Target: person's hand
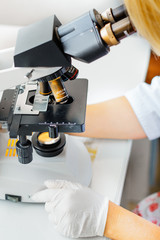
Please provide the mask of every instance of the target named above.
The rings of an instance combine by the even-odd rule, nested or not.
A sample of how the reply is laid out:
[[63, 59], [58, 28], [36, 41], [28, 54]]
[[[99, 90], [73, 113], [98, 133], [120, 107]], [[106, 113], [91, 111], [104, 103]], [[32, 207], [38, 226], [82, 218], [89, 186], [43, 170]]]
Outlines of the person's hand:
[[64, 180], [50, 180], [45, 182], [47, 189], [37, 193], [32, 196], [32, 199], [39, 202], [45, 202], [45, 209], [49, 214], [49, 218], [54, 224], [57, 230], [63, 235], [67, 237], [77, 238], [82, 237], [103, 236], [106, 223], [108, 208], [108, 198], [100, 195], [95, 192], [89, 188], [76, 183], [69, 182]]

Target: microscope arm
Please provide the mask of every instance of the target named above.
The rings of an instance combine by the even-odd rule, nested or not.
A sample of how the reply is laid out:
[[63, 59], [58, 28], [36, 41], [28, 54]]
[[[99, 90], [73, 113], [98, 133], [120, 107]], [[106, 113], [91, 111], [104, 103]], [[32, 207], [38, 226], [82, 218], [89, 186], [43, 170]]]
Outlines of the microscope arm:
[[36, 68], [29, 67], [23, 68], [14, 67], [14, 63], [13, 58], [15, 49], [13, 48], [8, 48], [10, 49], [1, 50], [0, 53], [0, 62], [2, 62], [1, 67], [4, 70], [0, 70], [0, 91], [5, 91], [3, 90], [8, 89], [14, 87], [18, 85], [24, 84], [28, 81], [31, 80], [33, 81], [42, 77], [46, 76], [46, 74], [49, 75], [53, 73], [53, 71], [60, 69], [58, 68], [53, 67], [49, 68], [44, 68], [40, 67]]

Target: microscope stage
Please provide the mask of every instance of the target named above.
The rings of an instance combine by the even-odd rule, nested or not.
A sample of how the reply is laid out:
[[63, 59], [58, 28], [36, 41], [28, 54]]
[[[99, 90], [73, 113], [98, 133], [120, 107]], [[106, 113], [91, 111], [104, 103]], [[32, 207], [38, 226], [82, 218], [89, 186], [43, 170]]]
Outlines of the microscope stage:
[[[83, 132], [85, 128], [85, 118], [87, 97], [88, 79], [77, 79], [73, 81], [68, 81], [64, 83], [67, 89], [68, 93], [70, 97], [73, 101], [65, 104], [48, 104], [47, 111], [40, 111], [39, 114], [28, 114], [28, 111], [26, 111], [26, 114], [21, 114], [21, 110], [20, 110], [19, 114], [14, 114], [14, 110], [17, 106], [16, 104], [17, 100], [17, 95], [22, 96], [21, 103], [23, 105], [18, 107], [21, 109], [25, 106], [30, 107], [30, 104], [33, 105], [33, 104], [29, 103], [29, 93], [24, 95], [27, 99], [23, 97], [23, 93], [18, 94], [20, 88], [14, 89], [9, 89], [4, 91], [0, 104], [0, 122], [7, 122], [11, 137], [15, 138], [19, 135], [30, 135], [34, 132], [48, 132], [51, 125], [56, 125], [59, 132]], [[35, 90], [35, 87], [32, 82], [33, 90]]]
[[66, 145], [62, 153], [56, 157], [45, 158], [40, 156], [33, 149], [33, 161], [29, 164], [24, 165], [18, 162], [18, 158], [16, 153], [16, 149], [15, 147], [17, 139], [9, 139], [8, 133], [0, 133], [0, 147], [1, 145], [0, 154], [0, 199], [4, 199], [13, 201], [32, 202], [31, 196], [36, 192], [44, 188], [44, 181], [50, 179], [66, 179], [66, 180], [78, 182], [84, 185], [89, 185], [91, 180], [91, 162], [90, 157], [85, 147], [81, 141], [67, 135], [66, 138]]

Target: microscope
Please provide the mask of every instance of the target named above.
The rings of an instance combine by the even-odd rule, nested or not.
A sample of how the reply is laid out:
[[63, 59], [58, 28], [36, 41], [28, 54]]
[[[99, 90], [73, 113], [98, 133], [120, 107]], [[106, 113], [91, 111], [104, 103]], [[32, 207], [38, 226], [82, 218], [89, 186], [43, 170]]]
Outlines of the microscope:
[[85, 116], [87, 100], [88, 79], [78, 79], [78, 69], [72, 65], [72, 58], [82, 61], [86, 63], [90, 63], [109, 53], [111, 46], [116, 45], [124, 38], [135, 32], [124, 5], [114, 9], [108, 9], [101, 14], [94, 9], [67, 24], [63, 25], [55, 15], [20, 29], [18, 33], [15, 49], [11, 49], [3, 53], [4, 59], [10, 55], [13, 60], [13, 67], [0, 71], [1, 87], [3, 93], [0, 104], [0, 120], [1, 132], [7, 130], [9, 133], [9, 139], [7, 133], [1, 133], [0, 139], [1, 145], [1, 160], [0, 165], [2, 177], [0, 175], [0, 198], [13, 201], [32, 202], [30, 196], [41, 189], [45, 180], [50, 179], [64, 179], [78, 182], [88, 186], [90, 183], [92, 174], [89, 154], [83, 145], [64, 133], [79, 133], [85, 131]]

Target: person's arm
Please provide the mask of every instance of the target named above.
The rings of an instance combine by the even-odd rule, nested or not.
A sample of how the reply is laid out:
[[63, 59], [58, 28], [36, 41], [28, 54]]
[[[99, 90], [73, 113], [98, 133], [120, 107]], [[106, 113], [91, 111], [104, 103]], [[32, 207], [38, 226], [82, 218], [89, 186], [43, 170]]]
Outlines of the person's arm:
[[133, 139], [138, 139], [147, 137], [137, 118], [131, 106], [126, 97], [122, 96], [117, 98], [100, 103], [95, 104], [87, 106], [86, 117], [86, 129], [84, 133], [78, 134], [80, 136], [100, 138]]
[[152, 81], [150, 85], [143, 82], [139, 84], [136, 88], [132, 89], [125, 93], [125, 96], [119, 97], [105, 102], [92, 105], [87, 107], [86, 120], [86, 130], [81, 136], [91, 137], [106, 138], [129, 139], [138, 139], [148, 137], [149, 141], [158, 138], [160, 135], [160, 104], [159, 106], [160, 98], [159, 94], [160, 90], [160, 77], [156, 76]]
[[105, 236], [114, 240], [160, 240], [160, 227], [159, 227], [152, 223], [121, 207], [111, 202], [109, 202], [108, 214], [105, 228], [104, 235]]
[[98, 194], [91, 189], [83, 186], [77, 183], [70, 182], [63, 180], [50, 180], [45, 183], [47, 189], [37, 193], [31, 197], [32, 199], [38, 202], [46, 202], [45, 207], [46, 211], [49, 213], [49, 217], [58, 231], [63, 235], [67, 237], [77, 238], [82, 237], [105, 236], [111, 239], [116, 240], [160, 240], [160, 228], [154, 224], [119, 206], [108, 200], [108, 198], [104, 196]]

